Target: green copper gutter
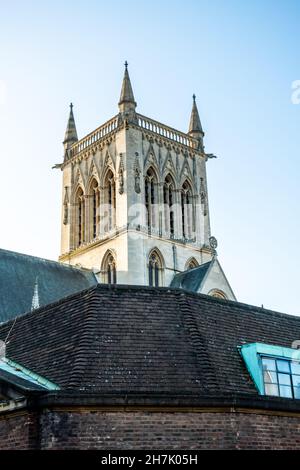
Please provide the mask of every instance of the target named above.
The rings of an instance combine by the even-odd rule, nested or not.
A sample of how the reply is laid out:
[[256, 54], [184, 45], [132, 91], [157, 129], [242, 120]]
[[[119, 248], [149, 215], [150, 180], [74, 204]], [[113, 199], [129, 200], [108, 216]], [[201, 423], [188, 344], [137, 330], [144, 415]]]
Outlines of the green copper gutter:
[[43, 377], [27, 368], [17, 363], [16, 362], [5, 357], [0, 359], [0, 377], [2, 371], [9, 373], [17, 377], [27, 381], [34, 385], [39, 385], [37, 386], [42, 387], [46, 390], [50, 391], [59, 390], [60, 388], [59, 386], [44, 377]]

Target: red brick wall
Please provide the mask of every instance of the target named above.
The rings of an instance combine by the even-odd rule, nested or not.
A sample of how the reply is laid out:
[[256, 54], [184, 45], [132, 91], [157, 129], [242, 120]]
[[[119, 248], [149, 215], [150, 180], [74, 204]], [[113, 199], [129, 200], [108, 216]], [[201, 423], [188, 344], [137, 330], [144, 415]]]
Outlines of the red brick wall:
[[0, 450], [11, 450], [36, 449], [38, 444], [38, 427], [37, 422], [38, 416], [34, 413], [14, 413], [0, 416]]
[[53, 412], [49, 411], [42, 413], [39, 419], [34, 413], [23, 415], [7, 415], [5, 420], [0, 418], [0, 449], [32, 449], [40, 447], [44, 449], [141, 449], [145, 450], [158, 449], [164, 450], [171, 449], [300, 449], [300, 417], [245, 413], [174, 413], [166, 412], [162, 413], [137, 411], [127, 412], [104, 412], [96, 411], [74, 412]]

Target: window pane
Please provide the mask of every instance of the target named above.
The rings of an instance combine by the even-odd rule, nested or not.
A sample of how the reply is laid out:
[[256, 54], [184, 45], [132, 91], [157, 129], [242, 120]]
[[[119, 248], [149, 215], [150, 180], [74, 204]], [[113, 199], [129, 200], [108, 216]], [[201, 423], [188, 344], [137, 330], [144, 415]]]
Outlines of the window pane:
[[278, 396], [279, 395], [278, 391], [278, 387], [279, 386], [275, 385], [266, 384], [265, 387], [265, 391], [266, 395]]
[[285, 386], [280, 386], [280, 396], [283, 397], [288, 398], [292, 398], [292, 392], [291, 387]]
[[275, 371], [276, 369], [275, 362], [276, 361], [272, 359], [268, 359], [264, 358], [262, 361], [264, 371], [265, 369]]
[[300, 376], [300, 363], [295, 362], [291, 362], [291, 369], [293, 374], [299, 374]]
[[288, 373], [290, 372], [289, 363], [288, 361], [282, 360], [277, 360], [277, 365], [278, 371], [283, 372], [288, 372]]
[[299, 386], [300, 388], [300, 376], [296, 375], [291, 376], [293, 377], [293, 385], [295, 386]]
[[283, 385], [287, 385], [290, 386], [291, 384], [291, 379], [289, 374], [283, 374], [279, 373], [278, 376], [278, 378], [279, 384]]
[[296, 399], [300, 399], [300, 387], [294, 387], [294, 396]]
[[276, 372], [266, 371], [264, 371], [264, 382], [267, 383], [277, 383], [277, 376]]

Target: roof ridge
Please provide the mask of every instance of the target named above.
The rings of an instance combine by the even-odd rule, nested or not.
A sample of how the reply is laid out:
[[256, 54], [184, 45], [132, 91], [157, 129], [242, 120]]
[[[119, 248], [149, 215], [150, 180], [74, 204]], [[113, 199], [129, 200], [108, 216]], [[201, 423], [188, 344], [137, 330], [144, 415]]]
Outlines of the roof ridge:
[[[143, 290], [154, 291], [158, 293], [165, 293], [169, 291], [173, 293], [184, 294], [191, 298], [195, 297], [202, 298], [206, 301], [212, 303], [218, 303], [225, 304], [235, 309], [239, 309], [241, 307], [251, 311], [253, 313], [261, 313], [297, 319], [300, 320], [299, 315], [284, 313], [253, 305], [231, 300], [226, 300], [215, 297], [209, 295], [196, 292], [192, 292], [186, 289], [177, 287], [154, 287], [139, 285], [116, 284], [112, 285], [98, 283], [87, 288], [63, 297], [58, 300], [45, 305], [31, 312], [31, 311], [18, 315], [15, 318], [20, 318], [29, 315], [37, 315], [54, 308], [71, 299], [83, 296], [87, 293], [98, 290], [102, 291], [113, 290], [130, 290], [141, 291]], [[2, 326], [8, 324], [14, 321], [14, 318], [1, 323], [0, 324]]]

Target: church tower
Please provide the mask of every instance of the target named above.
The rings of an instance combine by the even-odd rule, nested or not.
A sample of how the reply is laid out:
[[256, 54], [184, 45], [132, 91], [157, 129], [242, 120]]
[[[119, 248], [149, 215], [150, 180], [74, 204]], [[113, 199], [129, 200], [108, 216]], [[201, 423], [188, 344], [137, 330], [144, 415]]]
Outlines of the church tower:
[[217, 259], [215, 240], [211, 235], [206, 172], [206, 164], [211, 155], [206, 154], [203, 143], [204, 135], [194, 94], [188, 133], [184, 133], [137, 113], [137, 107], [126, 61], [118, 114], [85, 137], [78, 141], [72, 103], [64, 141], [64, 161], [61, 167], [63, 175], [61, 262], [92, 269], [100, 282], [126, 284], [181, 287], [233, 299], [235, 298]]

